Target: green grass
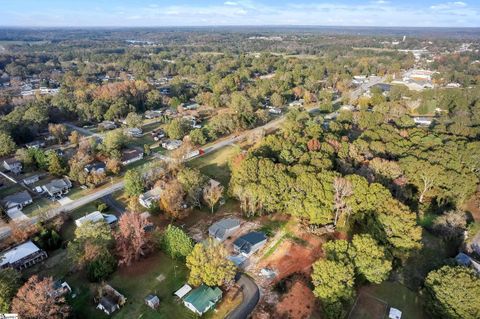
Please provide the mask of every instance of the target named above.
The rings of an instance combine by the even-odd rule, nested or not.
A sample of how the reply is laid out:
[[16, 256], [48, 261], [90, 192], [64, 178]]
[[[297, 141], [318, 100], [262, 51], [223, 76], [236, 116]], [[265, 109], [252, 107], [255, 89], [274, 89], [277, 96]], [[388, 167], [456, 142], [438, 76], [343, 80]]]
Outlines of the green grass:
[[423, 309], [422, 300], [419, 294], [396, 282], [384, 282], [380, 284], [364, 287], [362, 291], [364, 291], [373, 296], [387, 303], [391, 307], [399, 309], [402, 313], [402, 318], [428, 319]]
[[270, 220], [266, 222], [257, 230], [266, 234], [266, 236], [271, 237], [280, 229], [284, 229], [284, 228], [288, 222], [289, 221], [283, 220]]
[[[156, 253], [143, 263], [132, 265], [133, 272], [121, 270], [117, 271], [107, 282], [126, 297], [127, 301], [123, 307], [113, 315], [115, 319], [148, 318], [194, 318], [193, 314], [179, 302], [174, 298], [173, 293], [183, 285], [186, 280], [187, 270], [183, 263], [171, 259], [163, 253]], [[92, 286], [81, 281], [81, 278], [76, 278], [73, 285], [79, 290], [79, 294], [72, 302], [72, 307], [76, 315], [80, 318], [86, 318], [97, 319], [110, 318], [97, 309], [96, 310], [92, 300], [94, 290]], [[144, 298], [151, 293], [156, 294], [160, 300], [160, 305], [157, 311], [151, 309], [144, 305]], [[160, 283], [156, 278], [162, 273], [166, 278]]]
[[33, 203], [25, 207], [22, 211], [24, 214], [30, 216], [34, 216], [39, 215], [54, 207], [58, 206], [58, 203], [54, 202], [51, 201], [43, 197], [33, 199]]
[[202, 173], [210, 177], [219, 181], [224, 185], [228, 185], [230, 179], [231, 173], [229, 166], [229, 161], [236, 155], [240, 152], [240, 148], [237, 146], [227, 146], [209, 154], [196, 158], [188, 163], [189, 166], [198, 168]]

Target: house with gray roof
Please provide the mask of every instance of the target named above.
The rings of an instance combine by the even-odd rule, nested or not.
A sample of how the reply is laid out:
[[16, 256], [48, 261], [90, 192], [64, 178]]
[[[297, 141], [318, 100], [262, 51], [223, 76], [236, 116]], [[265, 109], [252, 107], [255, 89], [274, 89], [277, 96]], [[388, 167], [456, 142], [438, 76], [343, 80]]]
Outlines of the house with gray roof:
[[43, 250], [38, 247], [31, 241], [28, 241], [24, 243], [14, 247], [11, 249], [6, 251], [0, 255], [0, 269], [7, 268], [11, 267], [12, 268], [19, 270], [25, 269], [37, 263], [42, 261], [48, 257], [47, 253]]
[[3, 161], [3, 165], [4, 169], [14, 174], [20, 174], [23, 168], [22, 163], [18, 160], [14, 158], [9, 158], [11, 159], [6, 159]]
[[234, 250], [238, 253], [240, 253], [246, 256], [250, 256], [264, 246], [267, 241], [266, 235], [262, 232], [251, 232], [244, 235], [235, 240], [233, 244], [234, 246]]
[[62, 197], [68, 193], [72, 186], [72, 184], [68, 178], [65, 178], [61, 179], [55, 179], [48, 183], [42, 186], [43, 191], [47, 193], [49, 197], [53, 198], [58, 197]]
[[240, 228], [240, 220], [233, 218], [226, 218], [221, 220], [220, 220], [211, 225], [208, 230], [210, 236], [221, 242], [228, 238], [231, 234]]
[[21, 210], [27, 205], [31, 204], [33, 200], [28, 191], [23, 191], [5, 197], [2, 201], [6, 210]]

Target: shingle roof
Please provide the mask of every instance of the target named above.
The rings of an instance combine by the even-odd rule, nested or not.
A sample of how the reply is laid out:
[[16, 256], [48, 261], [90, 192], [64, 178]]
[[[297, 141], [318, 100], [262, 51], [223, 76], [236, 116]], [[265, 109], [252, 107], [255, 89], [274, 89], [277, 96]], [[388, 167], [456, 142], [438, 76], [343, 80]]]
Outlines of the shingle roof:
[[5, 252], [1, 255], [0, 262], [0, 267], [7, 264], [12, 264], [30, 255], [31, 255], [40, 250], [32, 241], [28, 241], [11, 249]]
[[267, 239], [264, 233], [260, 232], [251, 232], [247, 234], [240, 237], [236, 240], [234, 242], [234, 246], [238, 248], [241, 252], [248, 253], [246, 254], [250, 253], [251, 247], [257, 244], [266, 240]]
[[240, 221], [237, 219], [231, 218], [227, 218], [216, 222], [209, 227], [209, 234], [221, 240], [223, 240], [225, 235], [227, 232], [229, 230], [237, 228], [240, 226]]
[[7, 205], [10, 204], [22, 204], [26, 202], [28, 202], [32, 200], [32, 198], [28, 192], [29, 191], [23, 191], [5, 197], [3, 200]]

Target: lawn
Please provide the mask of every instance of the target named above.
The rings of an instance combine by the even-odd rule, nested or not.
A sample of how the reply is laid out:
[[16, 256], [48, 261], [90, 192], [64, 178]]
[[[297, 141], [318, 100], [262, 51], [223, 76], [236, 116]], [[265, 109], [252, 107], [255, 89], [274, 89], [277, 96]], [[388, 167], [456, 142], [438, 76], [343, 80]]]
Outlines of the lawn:
[[[379, 299], [379, 303], [384, 302], [390, 307], [394, 307], [402, 311], [402, 318], [406, 318], [425, 319], [429, 318], [424, 312], [420, 295], [397, 282], [384, 282], [380, 284], [362, 287], [359, 294]], [[373, 308], [370, 303], [365, 303], [372, 309], [363, 309], [357, 307], [350, 317], [351, 319], [370, 318], [368, 314], [373, 310]]]
[[228, 185], [230, 178], [231, 172], [229, 166], [229, 161], [236, 155], [240, 152], [240, 148], [237, 146], [227, 146], [221, 149], [203, 156], [196, 158], [189, 162], [188, 163], [189, 166], [198, 168], [204, 174], [219, 181], [224, 185]]

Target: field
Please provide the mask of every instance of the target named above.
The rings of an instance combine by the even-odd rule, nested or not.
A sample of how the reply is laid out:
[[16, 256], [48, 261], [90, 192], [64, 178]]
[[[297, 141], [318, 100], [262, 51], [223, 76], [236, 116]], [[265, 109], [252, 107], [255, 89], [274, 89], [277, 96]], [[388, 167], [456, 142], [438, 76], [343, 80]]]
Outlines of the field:
[[402, 311], [402, 318], [406, 318], [425, 319], [430, 318], [423, 312], [422, 301], [419, 295], [415, 292], [396, 282], [384, 282], [381, 284], [362, 287], [359, 292], [359, 298], [350, 315], [349, 319], [377, 319], [375, 318], [382, 319], [387, 317], [380, 316], [382, 305], [396, 308]]
[[235, 146], [228, 146], [221, 149], [206, 155], [197, 158], [189, 162], [189, 166], [198, 168], [205, 174], [219, 181], [224, 185], [228, 185], [230, 178], [231, 172], [229, 166], [229, 162], [234, 156], [240, 152], [239, 147]]

